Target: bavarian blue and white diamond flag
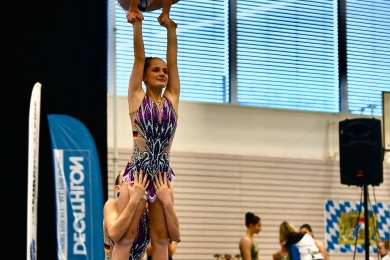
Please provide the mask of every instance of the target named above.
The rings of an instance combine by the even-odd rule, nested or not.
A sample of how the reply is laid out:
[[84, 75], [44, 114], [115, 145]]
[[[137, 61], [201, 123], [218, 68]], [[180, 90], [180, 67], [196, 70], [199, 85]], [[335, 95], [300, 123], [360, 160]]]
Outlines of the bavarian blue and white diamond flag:
[[99, 162], [94, 141], [88, 129], [79, 121], [72, 117], [64, 115], [48, 115], [53, 155], [55, 182], [57, 235], [57, 258], [63, 260], [87, 260], [104, 259], [104, 253], [101, 248], [103, 235], [102, 226], [103, 212], [102, 214], [103, 202], [101, 175]]
[[[354, 252], [356, 242], [356, 252], [361, 253], [365, 252], [364, 248], [365, 240], [365, 235], [364, 202], [339, 201], [329, 200], [325, 204], [326, 224], [326, 240], [328, 252], [342, 252], [340, 253]], [[390, 240], [390, 204], [388, 203], [379, 202], [375, 204], [369, 205], [368, 218], [369, 227], [370, 250], [371, 253], [377, 253], [376, 246], [378, 240]]]

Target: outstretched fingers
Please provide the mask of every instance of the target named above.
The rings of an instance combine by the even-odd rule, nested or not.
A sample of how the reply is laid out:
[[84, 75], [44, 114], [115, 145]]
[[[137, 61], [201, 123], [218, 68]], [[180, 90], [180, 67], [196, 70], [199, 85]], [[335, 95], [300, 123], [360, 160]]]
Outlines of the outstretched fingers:
[[134, 172], [133, 177], [134, 175], [134, 183], [139, 183], [139, 172], [135, 171], [137, 172]]
[[149, 185], [150, 181], [148, 180], [148, 176], [147, 174], [143, 175], [142, 174], [142, 169], [141, 171], [141, 175], [142, 183], [141, 183], [142, 185], [145, 189], [146, 191], [146, 189]]
[[167, 181], [167, 175], [165, 172], [163, 178], [163, 183], [165, 183], [166, 185]]
[[168, 180], [167, 179], [167, 175], [164, 171], [163, 177], [161, 173], [162, 172], [159, 172], [155, 179], [153, 183], [156, 190], [160, 189], [163, 185], [164, 186], [170, 187], [170, 184]]

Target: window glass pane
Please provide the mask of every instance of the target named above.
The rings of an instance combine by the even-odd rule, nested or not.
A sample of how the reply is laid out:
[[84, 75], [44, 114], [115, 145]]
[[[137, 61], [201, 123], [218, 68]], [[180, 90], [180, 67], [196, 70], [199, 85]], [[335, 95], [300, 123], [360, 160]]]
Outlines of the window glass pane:
[[339, 112], [338, 49], [337, 32], [337, 0], [329, 0], [295, 1], [291, 0], [279, 1], [253, 0], [237, 0], [237, 88], [238, 102], [242, 104], [278, 108], [329, 112]]
[[[172, 6], [170, 16], [173, 20], [179, 24], [177, 31], [179, 48], [178, 59], [178, 64], [181, 82], [181, 100], [213, 102], [221, 103], [229, 101], [229, 56], [228, 33], [228, 0], [202, 0], [184, 0]], [[118, 95], [127, 95], [128, 82], [133, 63], [133, 45], [132, 28], [126, 19], [126, 12], [116, 5], [116, 78]], [[160, 57], [165, 60], [166, 50], [166, 29], [159, 25], [157, 19], [161, 11], [157, 11], [144, 13], [143, 32], [146, 56]]]
[[390, 1], [384, 0], [358, 0], [347, 0], [347, 64], [348, 86], [348, 107], [351, 113], [357, 114], [382, 116], [382, 91], [390, 91], [390, 56], [389, 52], [390, 46]]

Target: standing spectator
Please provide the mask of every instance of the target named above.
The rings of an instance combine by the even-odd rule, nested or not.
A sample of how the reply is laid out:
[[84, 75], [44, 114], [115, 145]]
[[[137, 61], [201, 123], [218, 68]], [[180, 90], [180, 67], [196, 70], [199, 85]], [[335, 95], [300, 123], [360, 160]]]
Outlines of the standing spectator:
[[324, 260], [328, 260], [327, 256], [327, 252], [326, 247], [321, 241], [314, 239], [314, 234], [312, 229], [310, 225], [308, 224], [303, 224], [300, 228], [300, 233], [303, 234], [308, 234], [313, 237], [314, 240], [321, 254], [323, 255], [324, 259]]
[[239, 243], [239, 247], [242, 259], [245, 260], [258, 260], [259, 247], [257, 242], [253, 236], [261, 231], [261, 221], [260, 217], [257, 216], [250, 212], [247, 212], [245, 216], [245, 224], [247, 228], [247, 230], [245, 234], [241, 239]]
[[310, 235], [297, 232], [296, 228], [290, 223], [286, 221], [281, 223], [279, 231], [281, 240], [286, 242], [285, 247], [287, 248], [291, 260], [322, 260], [324, 259], [318, 248], [315, 243], [314, 239]]
[[388, 255], [389, 249], [389, 240], [384, 240], [386, 241], [380, 241], [378, 244], [378, 253], [381, 257], [382, 260], [390, 260], [390, 256]]
[[285, 242], [281, 239], [279, 239], [279, 244], [280, 242], [281, 249], [273, 254], [273, 260], [290, 260], [289, 254], [287, 248], [285, 246]]

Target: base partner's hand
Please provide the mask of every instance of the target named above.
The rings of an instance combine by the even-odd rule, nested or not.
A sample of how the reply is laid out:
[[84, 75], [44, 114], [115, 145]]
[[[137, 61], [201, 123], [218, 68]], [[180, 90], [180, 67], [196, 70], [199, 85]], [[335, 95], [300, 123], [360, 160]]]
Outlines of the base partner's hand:
[[159, 176], [156, 176], [153, 183], [156, 193], [157, 197], [161, 202], [164, 205], [171, 203], [172, 203], [172, 201], [173, 189], [171, 184], [170, 181], [167, 180], [166, 173], [163, 174], [163, 178], [160, 172], [158, 175]]
[[128, 192], [131, 200], [133, 197], [136, 201], [140, 201], [143, 196], [144, 195], [146, 190], [149, 185], [149, 181], [146, 174], [144, 176], [141, 169], [140, 173], [136, 172], [134, 174], [134, 183], [132, 184], [131, 185], [129, 181], [127, 184]]

